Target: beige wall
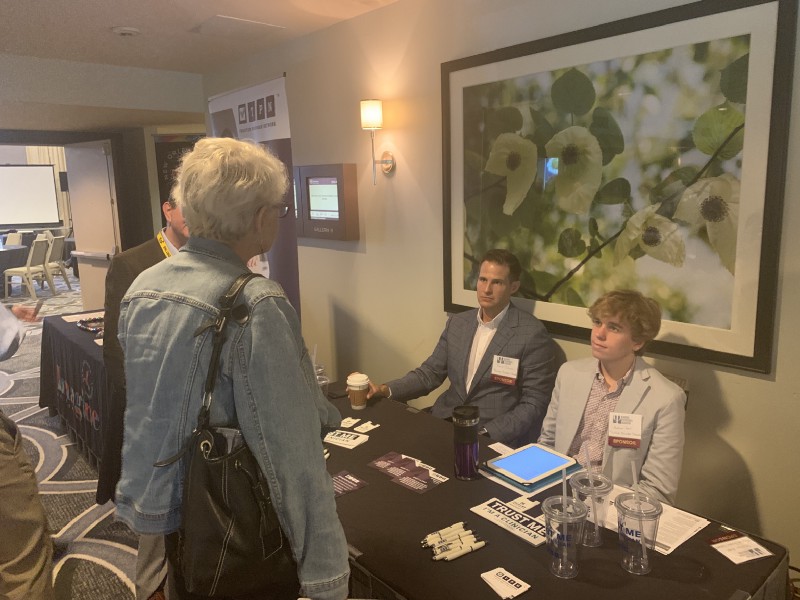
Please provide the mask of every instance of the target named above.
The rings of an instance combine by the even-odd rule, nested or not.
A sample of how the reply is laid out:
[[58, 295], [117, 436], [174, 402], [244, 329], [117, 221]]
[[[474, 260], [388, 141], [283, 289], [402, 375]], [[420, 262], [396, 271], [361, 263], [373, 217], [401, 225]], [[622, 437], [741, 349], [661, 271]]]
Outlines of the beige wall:
[[0, 53], [0, 71], [3, 83], [0, 87], [0, 129], [16, 130], [61, 131], [66, 127], [71, 131], [78, 132], [116, 130], [147, 125], [181, 124], [201, 122], [205, 104], [202, 88], [202, 78], [199, 74], [48, 59], [4, 54]]
[[[590, 0], [405, 0], [204, 77], [207, 97], [286, 74], [295, 164], [354, 162], [358, 165], [361, 242], [301, 242], [300, 257], [303, 330], [309, 348], [317, 345], [320, 359], [339, 377], [358, 367], [378, 381], [399, 375], [419, 364], [432, 351], [444, 323], [442, 280], [442, 211], [440, 66], [441, 62], [688, 2], [676, 0], [607, 0], [601, 3]], [[800, 323], [795, 300], [800, 293], [800, 238], [793, 233], [800, 228], [800, 174], [791, 169], [787, 183], [777, 312], [776, 365], [772, 375], [762, 376], [675, 359], [653, 359], [658, 368], [688, 378], [691, 388], [685, 460], [678, 505], [771, 538], [800, 553], [800, 525], [795, 512], [800, 504], [800, 484], [797, 477], [797, 428], [800, 423], [800, 376], [794, 362], [800, 354], [800, 340], [791, 333]], [[371, 184], [369, 135], [359, 129], [358, 100], [370, 97], [384, 98], [386, 129], [376, 134], [376, 152], [391, 148], [398, 162], [395, 176]], [[796, 68], [789, 164], [800, 164], [800, 60]], [[589, 355], [588, 345], [559, 340], [570, 358]]]

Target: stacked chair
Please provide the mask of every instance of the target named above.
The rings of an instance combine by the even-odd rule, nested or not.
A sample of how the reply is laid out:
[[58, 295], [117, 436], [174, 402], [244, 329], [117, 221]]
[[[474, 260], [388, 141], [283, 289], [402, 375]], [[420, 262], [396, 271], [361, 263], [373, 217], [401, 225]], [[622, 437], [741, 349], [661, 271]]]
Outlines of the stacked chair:
[[7, 234], [4, 244], [8, 246], [11, 245], [22, 245], [22, 234], [18, 232], [11, 232]]
[[48, 281], [55, 296], [56, 291], [52, 284], [54, 275], [61, 275], [65, 282], [69, 290], [72, 290], [71, 285], [66, 270], [67, 268], [64, 259], [64, 254], [65, 236], [57, 236], [51, 240], [50, 245], [45, 263], [45, 271], [48, 276]]
[[6, 297], [10, 296], [12, 278], [16, 276], [21, 278], [22, 282], [27, 288], [30, 296], [35, 299], [37, 297], [33, 284], [35, 280], [42, 281], [43, 278], [47, 280], [53, 294], [56, 295], [56, 290], [49, 272], [45, 267], [50, 251], [51, 245], [45, 236], [44, 238], [34, 240], [31, 246], [25, 266], [6, 269], [4, 273], [4, 281], [6, 288]]

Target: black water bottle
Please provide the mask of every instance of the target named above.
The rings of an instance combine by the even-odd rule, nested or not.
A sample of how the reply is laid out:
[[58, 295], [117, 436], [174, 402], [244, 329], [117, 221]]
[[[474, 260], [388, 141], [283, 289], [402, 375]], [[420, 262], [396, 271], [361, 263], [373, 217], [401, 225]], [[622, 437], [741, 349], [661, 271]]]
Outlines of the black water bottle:
[[454, 466], [456, 478], [462, 480], [472, 480], [478, 478], [478, 451], [479, 447], [478, 440], [479, 408], [475, 406], [458, 406], [453, 411], [454, 437]]

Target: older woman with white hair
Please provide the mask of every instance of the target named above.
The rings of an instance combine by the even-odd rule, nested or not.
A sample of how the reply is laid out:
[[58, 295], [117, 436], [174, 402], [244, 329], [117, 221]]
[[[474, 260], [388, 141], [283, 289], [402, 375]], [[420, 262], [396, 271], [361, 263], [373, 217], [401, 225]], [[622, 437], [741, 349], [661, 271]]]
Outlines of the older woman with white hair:
[[[117, 516], [139, 534], [166, 534], [170, 573], [168, 588], [169, 597], [189, 598], [174, 567], [180, 517], [185, 460], [157, 469], [153, 465], [177, 454], [190, 438], [200, 406], [211, 349], [210, 333], [195, 335], [201, 324], [217, 313], [218, 299], [238, 276], [248, 272], [246, 263], [252, 256], [269, 251], [278, 231], [278, 219], [285, 216], [293, 205], [284, 198], [288, 184], [284, 165], [261, 146], [231, 139], [205, 138], [182, 158], [173, 192], [192, 234], [178, 255], [143, 272], [132, 285], [122, 303], [118, 336], [125, 352], [125, 368], [128, 385], [121, 477], [116, 492]], [[247, 284], [240, 298], [250, 313], [247, 321], [232, 324], [223, 348], [211, 412], [211, 424], [238, 424], [266, 478], [275, 509], [296, 563], [297, 579], [280, 589], [261, 590], [251, 598], [296, 598], [299, 593], [314, 599], [346, 599], [349, 573], [346, 542], [336, 510], [331, 479], [326, 470], [321, 441], [321, 427], [338, 425], [341, 414], [320, 394], [296, 314], [278, 283], [258, 277]]]

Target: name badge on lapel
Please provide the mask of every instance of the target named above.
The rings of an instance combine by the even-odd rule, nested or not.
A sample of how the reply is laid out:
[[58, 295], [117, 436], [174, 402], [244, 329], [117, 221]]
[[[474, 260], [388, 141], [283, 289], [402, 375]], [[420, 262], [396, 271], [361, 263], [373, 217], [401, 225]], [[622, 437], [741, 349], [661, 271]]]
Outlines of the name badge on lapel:
[[613, 412], [609, 414], [608, 443], [611, 447], [636, 449], [640, 448], [642, 432], [642, 415]]
[[493, 355], [492, 369], [490, 378], [492, 381], [508, 385], [516, 385], [519, 363], [519, 359], [497, 355]]

